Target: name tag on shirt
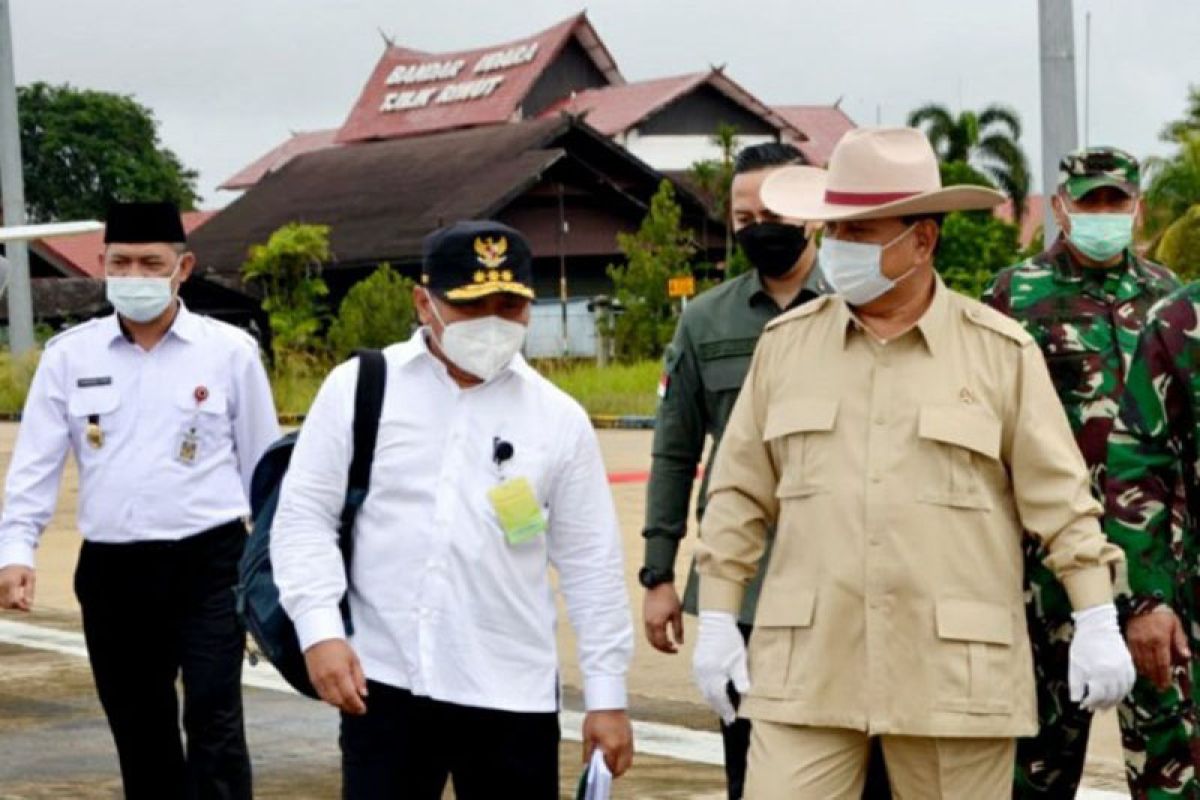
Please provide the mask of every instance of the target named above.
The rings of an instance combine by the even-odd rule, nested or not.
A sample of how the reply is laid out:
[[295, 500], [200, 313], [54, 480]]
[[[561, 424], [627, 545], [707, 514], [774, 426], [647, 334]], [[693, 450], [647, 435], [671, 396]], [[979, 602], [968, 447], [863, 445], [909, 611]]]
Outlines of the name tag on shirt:
[[547, 528], [547, 523], [531, 486], [526, 478], [521, 477], [506, 481], [488, 491], [488, 497], [508, 543], [512, 545], [518, 545], [528, 541], [544, 533]]
[[113, 381], [111, 376], [100, 376], [96, 377], [79, 378], [77, 381], [77, 387], [82, 388], [86, 388], [103, 386], [107, 386], [111, 385]]

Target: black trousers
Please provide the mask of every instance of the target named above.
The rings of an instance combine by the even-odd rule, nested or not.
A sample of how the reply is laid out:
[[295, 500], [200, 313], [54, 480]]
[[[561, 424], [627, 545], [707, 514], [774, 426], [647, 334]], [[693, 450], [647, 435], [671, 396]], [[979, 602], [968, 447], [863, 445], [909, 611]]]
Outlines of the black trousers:
[[344, 800], [440, 800], [448, 778], [452, 780], [457, 800], [504, 797], [526, 800], [556, 800], [559, 796], [558, 746], [560, 735], [557, 713], [517, 713], [457, 705], [416, 696], [405, 690], [369, 681], [365, 716], [342, 715], [341, 738]]
[[[246, 635], [236, 615], [234, 588], [246, 533], [243, 523], [233, 522], [181, 541], [122, 544], [84, 543], [74, 579], [94, 680], [116, 744], [126, 796], [130, 800], [239, 800], [252, 798], [250, 761], [245, 740], [240, 680]], [[176, 679], [182, 676], [184, 729], [187, 750], [181, 740]]]
[[[730, 725], [720, 722], [725, 762], [725, 768], [729, 800], [741, 800], [744, 793], [748, 754], [752, 727], [750, 720], [740, 718]], [[872, 739], [866, 780], [862, 796], [863, 800], [890, 800], [891, 793], [881, 744], [877, 737]], [[740, 703], [740, 696], [731, 683], [727, 687], [727, 691], [736, 709]], [[739, 628], [747, 645], [753, 630], [752, 626], [739, 623]]]

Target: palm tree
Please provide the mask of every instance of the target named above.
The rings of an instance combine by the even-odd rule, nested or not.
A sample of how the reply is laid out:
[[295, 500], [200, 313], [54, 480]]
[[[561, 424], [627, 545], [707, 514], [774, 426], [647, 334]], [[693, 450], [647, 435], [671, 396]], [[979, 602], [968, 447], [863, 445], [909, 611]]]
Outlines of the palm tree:
[[965, 111], [956, 116], [944, 106], [931, 103], [910, 112], [908, 126], [923, 128], [939, 158], [943, 163], [956, 162], [972, 163], [1012, 198], [1015, 222], [1019, 225], [1024, 213], [1030, 186], [1030, 173], [1027, 159], [1019, 143], [1021, 132], [1020, 118], [1014, 110], [1006, 106], [990, 105], [981, 112]]
[[1178, 153], [1169, 159], [1151, 158], [1146, 161], [1149, 184], [1145, 197], [1147, 208], [1147, 234], [1152, 237], [1160, 235], [1171, 223], [1185, 215], [1192, 206], [1200, 205], [1200, 132], [1184, 134]]
[[1182, 143], [1191, 134], [1200, 133], [1200, 85], [1190, 85], [1188, 92], [1184, 118], [1167, 123], [1160, 133], [1160, 140], [1171, 143]]

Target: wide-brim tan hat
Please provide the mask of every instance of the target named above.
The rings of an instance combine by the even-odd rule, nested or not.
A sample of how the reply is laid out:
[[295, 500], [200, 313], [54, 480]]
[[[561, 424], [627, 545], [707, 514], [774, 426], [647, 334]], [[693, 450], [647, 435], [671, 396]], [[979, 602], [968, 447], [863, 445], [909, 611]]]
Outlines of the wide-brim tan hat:
[[914, 128], [860, 128], [846, 132], [831, 154], [827, 172], [816, 171], [823, 180], [818, 180], [809, 167], [791, 166], [775, 169], [762, 184], [761, 196], [765, 206], [782, 217], [806, 221], [827, 221], [886, 218], [913, 215], [989, 209], [1003, 202], [1006, 195], [994, 189], [978, 186], [942, 186], [937, 158], [925, 135]]

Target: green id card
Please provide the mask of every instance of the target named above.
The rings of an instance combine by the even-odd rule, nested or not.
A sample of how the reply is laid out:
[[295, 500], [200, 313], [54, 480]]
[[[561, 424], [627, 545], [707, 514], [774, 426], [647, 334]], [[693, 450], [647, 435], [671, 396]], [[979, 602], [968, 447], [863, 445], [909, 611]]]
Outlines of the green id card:
[[505, 482], [488, 491], [488, 497], [507, 540], [510, 545], [518, 545], [530, 540], [546, 531], [547, 525], [536, 497], [527, 479], [520, 477]]

